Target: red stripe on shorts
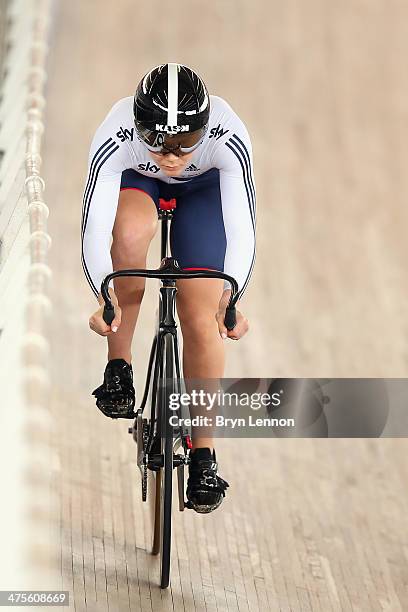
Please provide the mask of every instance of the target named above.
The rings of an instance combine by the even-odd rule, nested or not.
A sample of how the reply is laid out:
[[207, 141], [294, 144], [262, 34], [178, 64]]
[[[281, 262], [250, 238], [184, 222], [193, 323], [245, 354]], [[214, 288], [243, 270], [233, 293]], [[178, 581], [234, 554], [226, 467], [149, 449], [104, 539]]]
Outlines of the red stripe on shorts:
[[183, 270], [192, 271], [198, 271], [202, 270], [213, 271], [218, 271], [213, 269], [201, 267], [194, 267], [192, 268], [183, 268]]

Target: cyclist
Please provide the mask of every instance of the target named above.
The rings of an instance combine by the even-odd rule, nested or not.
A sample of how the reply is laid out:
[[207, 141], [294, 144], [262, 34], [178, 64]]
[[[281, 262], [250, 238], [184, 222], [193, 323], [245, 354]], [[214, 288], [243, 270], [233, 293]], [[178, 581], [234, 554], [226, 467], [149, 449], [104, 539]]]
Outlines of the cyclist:
[[[193, 70], [181, 64], [171, 63], [157, 66], [142, 78], [134, 96], [118, 100], [96, 132], [90, 150], [88, 176], [84, 194], [82, 218], [82, 264], [87, 279], [101, 307], [88, 320], [92, 330], [108, 339], [108, 358], [103, 384], [94, 391], [98, 408], [110, 418], [133, 418], [135, 402], [133, 382], [131, 344], [145, 286], [145, 279], [127, 278], [117, 279], [109, 289], [115, 308], [115, 316], [110, 327], [103, 320], [103, 300], [99, 292], [102, 279], [114, 269], [145, 268], [148, 249], [157, 227], [159, 198], [176, 200], [170, 239], [172, 253], [183, 269], [207, 268], [222, 271], [238, 279], [241, 297], [248, 285], [255, 259], [255, 188], [253, 179], [251, 142], [244, 124], [224, 100], [209, 94], [203, 81]], [[237, 325], [231, 332], [224, 327], [224, 316], [230, 293], [229, 284], [217, 279], [177, 280], [177, 309], [183, 336], [183, 368], [185, 378], [222, 378], [224, 370], [224, 340], [228, 337], [237, 341], [248, 331], [248, 320], [237, 310]], [[212, 438], [193, 435], [193, 444], [186, 498], [197, 512], [210, 512], [220, 505], [228, 485], [217, 473], [218, 468]]]

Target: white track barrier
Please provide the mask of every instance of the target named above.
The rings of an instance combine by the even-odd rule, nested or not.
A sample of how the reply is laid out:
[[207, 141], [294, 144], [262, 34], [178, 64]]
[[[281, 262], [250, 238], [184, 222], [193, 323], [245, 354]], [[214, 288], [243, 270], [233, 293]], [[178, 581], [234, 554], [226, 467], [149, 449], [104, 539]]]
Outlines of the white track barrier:
[[0, 468], [2, 492], [0, 510], [0, 589], [54, 589], [53, 570], [56, 566], [52, 545], [52, 514], [51, 475], [54, 462], [51, 450], [51, 426], [49, 408], [48, 342], [44, 332], [50, 305], [47, 290], [51, 274], [47, 262], [47, 253], [51, 242], [47, 230], [48, 209], [43, 200], [44, 183], [40, 175], [41, 161], [40, 155], [43, 125], [45, 66], [50, 8], [50, 0], [0, 0], [2, 69], [0, 115], [0, 241], [0, 395], [1, 399], [0, 422]]

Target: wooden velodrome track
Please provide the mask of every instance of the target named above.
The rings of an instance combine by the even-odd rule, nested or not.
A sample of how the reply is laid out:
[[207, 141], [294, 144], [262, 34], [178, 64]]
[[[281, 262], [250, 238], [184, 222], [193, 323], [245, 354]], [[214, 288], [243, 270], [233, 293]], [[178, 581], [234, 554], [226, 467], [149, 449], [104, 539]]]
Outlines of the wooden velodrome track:
[[[52, 480], [60, 500], [56, 507], [60, 586], [70, 591], [76, 610], [115, 611], [271, 610], [316, 611], [408, 610], [408, 551], [407, 444], [405, 440], [224, 440], [217, 445], [222, 475], [232, 484], [220, 510], [208, 516], [175, 512], [171, 589], [161, 592], [158, 586], [158, 562], [146, 552], [149, 538], [147, 509], [142, 507], [134, 446], [126, 431], [128, 423], [107, 421], [95, 408], [89, 392], [100, 383], [105, 363], [105, 341], [90, 332], [86, 321], [96, 305], [81, 271], [79, 233], [81, 203], [89, 144], [95, 129], [115, 100], [130, 94], [143, 73], [161, 61], [185, 62], [200, 71], [211, 91], [226, 98], [246, 122], [253, 139], [258, 197], [258, 260], [244, 304], [252, 331], [240, 343], [229, 343], [228, 376], [277, 377], [406, 376], [408, 223], [407, 137], [408, 79], [405, 62], [408, 52], [407, 7], [401, 0], [339, 3], [325, 0], [189, 2], [74, 1], [60, 0], [56, 8], [50, 55], [44, 168], [51, 218], [54, 315], [51, 326], [55, 444], [61, 463]], [[155, 308], [156, 287], [153, 283], [147, 293], [135, 340], [134, 364], [140, 397]], [[151, 252], [150, 265], [157, 264], [158, 248]]]

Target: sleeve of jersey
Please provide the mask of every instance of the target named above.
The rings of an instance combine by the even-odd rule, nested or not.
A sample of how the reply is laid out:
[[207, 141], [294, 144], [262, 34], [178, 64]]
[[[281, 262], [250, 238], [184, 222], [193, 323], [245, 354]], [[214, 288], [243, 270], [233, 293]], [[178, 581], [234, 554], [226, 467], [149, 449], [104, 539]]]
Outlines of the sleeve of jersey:
[[82, 221], [81, 231], [82, 237], [82, 265], [87, 280], [96, 297], [98, 296], [103, 278], [113, 270], [110, 252], [111, 239], [118, 203], [122, 171], [129, 166], [128, 154], [125, 146], [121, 146], [109, 135], [102, 125], [95, 136], [91, 146], [88, 167], [88, 174], [83, 198]]
[[[256, 197], [255, 185], [253, 175], [252, 149], [249, 137], [246, 131], [243, 127], [238, 133], [233, 132], [223, 143], [218, 153], [220, 176], [220, 183], [223, 217], [226, 236], [226, 250], [224, 266], [224, 272], [236, 278], [239, 286], [239, 294], [241, 298], [248, 285], [252, 272], [255, 260]], [[227, 289], [230, 283], [225, 283]]]

